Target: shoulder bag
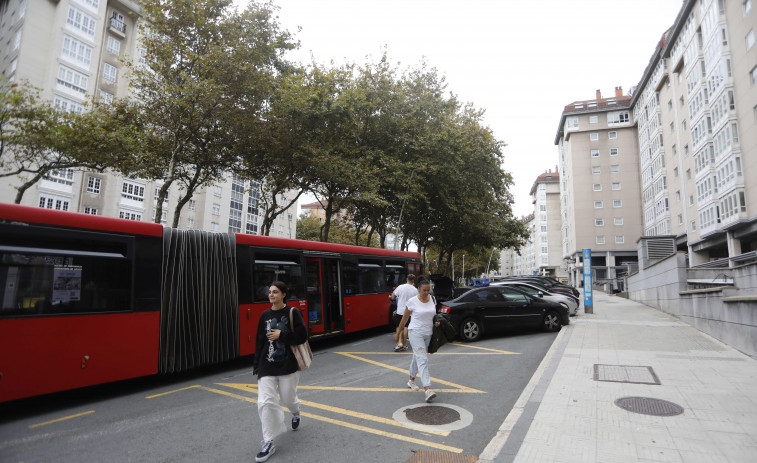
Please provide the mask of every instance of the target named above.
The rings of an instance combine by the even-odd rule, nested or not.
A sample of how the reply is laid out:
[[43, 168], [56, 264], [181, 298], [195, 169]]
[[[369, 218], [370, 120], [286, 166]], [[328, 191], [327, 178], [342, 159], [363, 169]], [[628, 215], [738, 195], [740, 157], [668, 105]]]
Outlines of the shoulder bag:
[[[298, 371], [302, 371], [307, 369], [310, 367], [313, 356], [307, 338], [304, 343], [290, 346], [298, 364]], [[290, 307], [290, 326], [293, 334], [294, 333], [293, 316], [294, 307]]]

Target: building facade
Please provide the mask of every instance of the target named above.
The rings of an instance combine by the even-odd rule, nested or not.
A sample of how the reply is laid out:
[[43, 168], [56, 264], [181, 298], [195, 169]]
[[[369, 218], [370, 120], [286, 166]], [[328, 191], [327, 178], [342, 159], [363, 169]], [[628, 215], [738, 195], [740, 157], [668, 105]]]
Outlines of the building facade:
[[634, 117], [638, 124], [643, 202], [644, 235], [675, 238], [676, 248], [687, 252], [690, 266], [706, 265], [711, 261], [727, 259], [732, 263], [743, 254], [757, 250], [757, 92], [757, 49], [755, 42], [757, 15], [750, 0], [686, 0], [673, 26], [663, 35], [631, 101]]
[[531, 189], [530, 193], [534, 207], [534, 236], [535, 270], [539, 274], [563, 280], [567, 278], [565, 263], [562, 258], [560, 192], [560, 177], [557, 165], [554, 172], [550, 169], [537, 177]]
[[620, 273], [624, 273], [627, 264], [638, 261], [635, 242], [642, 232], [638, 146], [631, 108], [631, 96], [624, 95], [620, 87], [616, 87], [614, 96], [604, 99], [598, 89], [594, 99], [573, 102], [565, 107], [561, 117], [555, 142], [558, 147], [560, 172], [560, 193], [562, 258], [566, 264], [570, 283], [578, 286], [582, 280], [582, 249], [590, 249], [596, 281], [613, 284]]
[[[140, 16], [138, 3], [130, 0], [62, 0], [56, 1], [8, 0], [0, 4], [0, 76], [10, 82], [27, 81], [40, 90], [40, 96], [62, 111], [83, 112], [87, 101], [94, 99], [106, 103], [116, 98], [128, 97], [130, 91], [123, 59], [142, 61], [144, 56], [139, 40]], [[117, 174], [92, 172], [75, 169], [67, 169], [52, 172], [25, 192], [21, 204], [143, 221], [154, 221], [156, 210], [156, 193], [162, 182], [135, 178], [125, 178]], [[195, 193], [180, 215], [178, 227], [216, 232], [260, 233], [260, 182], [240, 179], [229, 173], [220, 181]], [[296, 217], [294, 207], [277, 218], [271, 231], [272, 236], [295, 237]], [[163, 207], [161, 223], [170, 225], [181, 193], [178, 187], [172, 186]], [[13, 202], [23, 178], [2, 178], [0, 182], [0, 201]], [[289, 191], [279, 204], [294, 194]]]

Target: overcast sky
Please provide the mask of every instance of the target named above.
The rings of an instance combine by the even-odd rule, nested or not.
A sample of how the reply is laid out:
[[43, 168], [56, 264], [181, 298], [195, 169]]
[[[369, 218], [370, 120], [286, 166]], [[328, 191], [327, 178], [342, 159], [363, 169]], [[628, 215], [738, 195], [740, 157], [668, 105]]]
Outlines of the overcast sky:
[[604, 96], [613, 95], [615, 86], [622, 86], [625, 94], [639, 81], [664, 31], [672, 25], [682, 4], [681, 0], [294, 0], [274, 0], [279, 7], [279, 23], [301, 42], [301, 49], [290, 55], [290, 59], [309, 63], [311, 54], [318, 63], [336, 63], [376, 61], [385, 46], [391, 62], [413, 68], [423, 60], [446, 77], [449, 91], [486, 112], [485, 121], [498, 139], [506, 142], [504, 166], [514, 177], [515, 216], [532, 213], [529, 191], [537, 175], [558, 165], [558, 155], [554, 140], [563, 107], [576, 100], [592, 99], [599, 88]]

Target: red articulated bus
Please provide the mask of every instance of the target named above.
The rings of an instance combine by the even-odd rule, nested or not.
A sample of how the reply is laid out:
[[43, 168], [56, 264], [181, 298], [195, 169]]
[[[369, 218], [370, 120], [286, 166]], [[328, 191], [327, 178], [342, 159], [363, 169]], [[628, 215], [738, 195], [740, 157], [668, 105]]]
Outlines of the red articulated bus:
[[419, 253], [232, 233], [214, 233], [166, 228], [155, 224], [0, 203], [0, 402], [148, 375], [174, 373], [254, 353], [258, 316], [270, 306], [267, 295], [271, 281], [282, 280], [290, 287], [288, 304], [302, 310], [311, 339], [361, 331], [390, 324], [389, 292], [410, 273], [424, 274]]

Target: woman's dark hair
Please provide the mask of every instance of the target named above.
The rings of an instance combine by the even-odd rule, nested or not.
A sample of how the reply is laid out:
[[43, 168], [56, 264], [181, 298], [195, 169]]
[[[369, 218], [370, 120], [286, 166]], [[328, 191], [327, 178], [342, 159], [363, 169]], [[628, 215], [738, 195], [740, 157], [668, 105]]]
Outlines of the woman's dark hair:
[[424, 285], [429, 285], [431, 284], [430, 280], [426, 279], [425, 277], [421, 276], [418, 280], [416, 284], [416, 288], [419, 288]]
[[281, 292], [285, 299], [287, 292], [288, 294], [288, 288], [286, 284], [282, 281], [276, 281], [272, 282], [270, 286], [274, 286], [278, 288]]

